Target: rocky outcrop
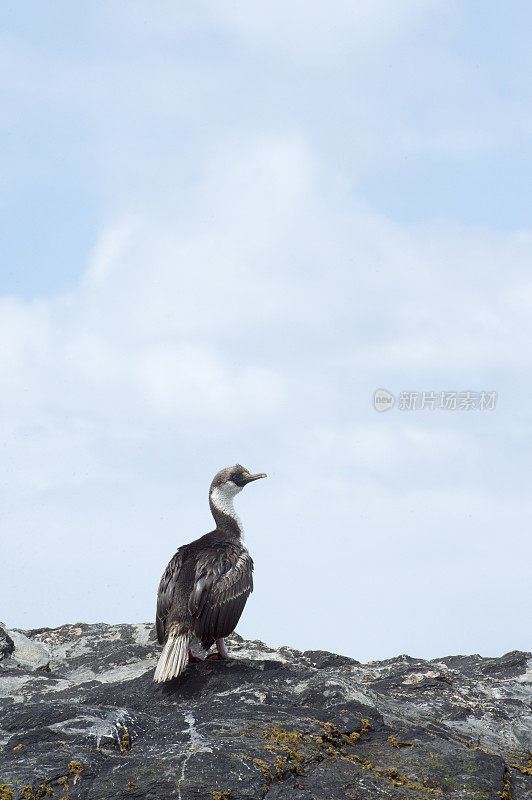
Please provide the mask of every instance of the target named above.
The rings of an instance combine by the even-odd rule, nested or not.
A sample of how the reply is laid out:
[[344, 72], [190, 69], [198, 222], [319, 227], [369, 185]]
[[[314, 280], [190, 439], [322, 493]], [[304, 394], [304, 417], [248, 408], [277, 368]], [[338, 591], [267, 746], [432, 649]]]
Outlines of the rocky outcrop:
[[189, 666], [182, 677], [162, 687], [153, 684], [152, 675], [158, 653], [152, 624], [124, 625], [80, 624], [33, 631], [0, 631], [0, 800], [47, 797], [95, 800], [130, 798], [196, 800], [367, 800], [375, 798], [525, 800], [532, 798], [532, 654], [515, 652], [493, 659], [461, 655], [428, 661], [402, 656], [385, 661], [362, 664], [349, 658], [319, 651], [299, 652], [289, 648], [272, 649], [257, 641], [245, 641], [235, 635], [229, 641], [233, 661], [207, 661]]

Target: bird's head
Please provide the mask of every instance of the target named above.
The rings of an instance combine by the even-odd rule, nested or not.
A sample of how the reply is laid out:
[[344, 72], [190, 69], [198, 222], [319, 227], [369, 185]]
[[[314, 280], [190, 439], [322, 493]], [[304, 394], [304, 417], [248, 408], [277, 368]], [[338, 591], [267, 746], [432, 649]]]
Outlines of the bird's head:
[[210, 494], [214, 491], [219, 495], [224, 495], [229, 498], [234, 496], [243, 489], [245, 485], [258, 479], [266, 477], [265, 473], [252, 474], [240, 464], [222, 469], [216, 475], [211, 483]]
[[223, 469], [216, 474], [211, 484], [209, 495], [209, 499], [211, 510], [216, 521], [220, 525], [219, 513], [236, 521], [238, 528], [242, 531], [241, 526], [233, 506], [233, 500], [236, 494], [240, 492], [245, 485], [260, 478], [266, 477], [265, 473], [251, 474], [241, 464], [236, 465]]

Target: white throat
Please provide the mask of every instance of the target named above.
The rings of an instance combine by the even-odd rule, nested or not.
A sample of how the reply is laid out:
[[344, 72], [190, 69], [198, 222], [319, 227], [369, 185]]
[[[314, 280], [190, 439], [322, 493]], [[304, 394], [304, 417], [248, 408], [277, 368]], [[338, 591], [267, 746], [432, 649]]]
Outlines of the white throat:
[[243, 527], [241, 521], [234, 508], [234, 498], [243, 488], [228, 482], [214, 488], [210, 495], [213, 506], [221, 512], [230, 517], [235, 521], [239, 529], [241, 536], [243, 536]]

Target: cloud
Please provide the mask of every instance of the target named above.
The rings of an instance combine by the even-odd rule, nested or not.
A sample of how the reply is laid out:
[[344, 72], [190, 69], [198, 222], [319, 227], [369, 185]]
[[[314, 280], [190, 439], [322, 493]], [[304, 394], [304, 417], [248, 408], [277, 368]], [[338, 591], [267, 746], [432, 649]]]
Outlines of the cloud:
[[341, 0], [332, 3], [318, 0], [308, 4], [299, 0], [278, 1], [266, 7], [259, 2], [252, 1], [244, 6], [234, 0], [225, 0], [220, 3], [210, 3], [211, 12], [215, 14], [219, 21], [235, 32], [248, 47], [251, 43], [272, 47], [285, 53], [291, 59], [303, 56], [307, 58], [332, 57], [337, 58], [342, 51], [357, 53], [380, 47], [413, 31], [441, 6], [438, 0], [401, 0], [397, 3], [386, 0], [366, 1], [355, 4]]
[[290, 58], [337, 59], [343, 52], [364, 53], [409, 35], [442, 7], [439, 0], [385, 0], [363, 1], [355, 4], [342, 0], [327, 3], [322, 0], [305, 3], [299, 0], [276, 1], [266, 8], [254, 0], [244, 5], [233, 0], [204, 0], [191, 9], [178, 9], [170, 2], [161, 3], [146, 16], [143, 0], [129, 3], [126, 16], [120, 3], [105, 3], [104, 13], [108, 24], [114, 27], [125, 24], [129, 32], [144, 36], [146, 30], [163, 38], [186, 32], [189, 36], [197, 35], [202, 29], [223, 30], [232, 35], [241, 46], [248, 48], [257, 46], [283, 53]]
[[[509, 315], [518, 313], [526, 295], [530, 239], [522, 235], [490, 233], [451, 225], [399, 226], [348, 195], [342, 184], [328, 183], [317, 157], [302, 137], [262, 137], [236, 141], [213, 155], [193, 189], [171, 197], [160, 216], [149, 212], [124, 215], [104, 227], [77, 288], [56, 298], [29, 302], [5, 298], [1, 304], [3, 391], [2, 403], [8, 419], [25, 415], [55, 422], [62, 413], [104, 426], [118, 419], [149, 431], [152, 420], [173, 418], [180, 426], [188, 421], [235, 430], [244, 423], [296, 425], [311, 419], [315, 436], [331, 436], [342, 452], [360, 436], [365, 454], [413, 449], [417, 463], [428, 457], [430, 447], [446, 449], [443, 438], [454, 436], [446, 429], [425, 449], [422, 430], [405, 426], [398, 440], [389, 440], [384, 428], [357, 424], [346, 437], [348, 413], [367, 413], [373, 389], [383, 383], [393, 390], [504, 390], [508, 369], [529, 369], [530, 357], [523, 330], [530, 325], [524, 312], [519, 330], [507, 325]], [[328, 422], [337, 416], [338, 428]]]

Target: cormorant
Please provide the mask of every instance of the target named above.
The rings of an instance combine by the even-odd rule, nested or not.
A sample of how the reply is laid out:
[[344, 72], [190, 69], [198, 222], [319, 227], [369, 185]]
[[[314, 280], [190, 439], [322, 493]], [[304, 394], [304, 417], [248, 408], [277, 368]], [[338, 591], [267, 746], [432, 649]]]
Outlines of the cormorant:
[[189, 647], [192, 636], [197, 636], [206, 651], [216, 642], [217, 652], [208, 658], [229, 658], [223, 639], [235, 630], [249, 595], [253, 589], [253, 562], [242, 540], [242, 527], [233, 505], [233, 500], [246, 484], [267, 476], [263, 473], [253, 475], [240, 464], [220, 470], [213, 479], [209, 492], [209, 504], [217, 528], [198, 539], [179, 548], [167, 566], [159, 585], [157, 601], [156, 624], [158, 642], [164, 646], [154, 674], [154, 681], [163, 682], [181, 675], [189, 660], [196, 660]]

